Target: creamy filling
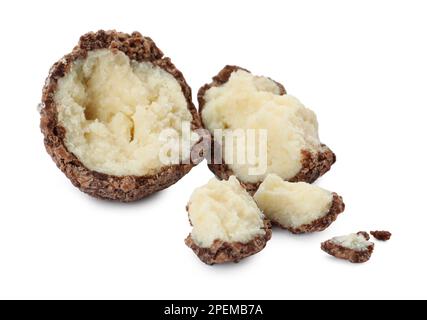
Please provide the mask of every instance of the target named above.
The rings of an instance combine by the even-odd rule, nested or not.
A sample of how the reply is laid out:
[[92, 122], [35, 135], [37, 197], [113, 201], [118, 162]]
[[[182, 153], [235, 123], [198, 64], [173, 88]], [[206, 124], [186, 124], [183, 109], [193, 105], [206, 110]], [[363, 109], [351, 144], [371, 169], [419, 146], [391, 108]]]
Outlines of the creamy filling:
[[277, 175], [269, 174], [261, 184], [254, 196], [254, 198], [258, 206], [269, 219], [278, 223], [286, 228], [295, 228], [306, 224], [310, 224], [316, 220], [328, 214], [332, 204], [333, 197], [332, 193], [319, 187], [304, 182], [292, 183], [285, 181]]
[[[255, 129], [257, 137], [262, 137], [259, 130], [267, 130], [266, 150], [263, 151], [257, 139], [251, 141], [247, 140], [247, 152], [253, 152], [256, 156], [252, 159], [247, 158], [245, 163], [236, 159], [238, 152], [229, 159], [234, 158], [233, 163], [228, 163], [232, 170], [241, 181], [248, 182], [256, 182], [261, 181], [270, 173], [274, 173], [286, 180], [294, 177], [302, 168], [301, 159], [301, 150], [312, 152], [320, 150], [321, 146], [318, 135], [318, 125], [315, 113], [306, 107], [297, 99], [289, 95], [281, 95], [278, 85], [273, 81], [265, 77], [257, 77], [245, 71], [239, 70], [232, 73], [228, 81], [219, 87], [213, 87], [206, 91], [204, 98], [205, 102], [202, 112], [202, 119], [208, 130], [213, 133], [215, 129], [226, 129], [230, 130], [245, 129]], [[258, 166], [265, 162], [264, 170], [254, 172], [251, 168]], [[224, 154], [228, 148], [236, 148], [234, 143], [224, 144]]]
[[363, 235], [359, 235], [354, 233], [348, 235], [335, 237], [331, 239], [332, 242], [336, 244], [352, 250], [360, 251], [367, 250], [367, 249], [371, 244], [372, 246], [372, 242], [366, 240], [366, 239]]
[[196, 189], [191, 196], [188, 206], [189, 216], [191, 222], [193, 226], [191, 236], [193, 240], [198, 246], [206, 248], [211, 246], [215, 240], [220, 240], [231, 243], [236, 242], [247, 243], [257, 236], [265, 234], [263, 216], [253, 199], [241, 186], [237, 179], [232, 175], [228, 181], [222, 180], [212, 179], [205, 185]]
[[[196, 138], [190, 131], [182, 130], [182, 124], [191, 122], [192, 117], [187, 107], [187, 102], [178, 82], [171, 74], [149, 62], [138, 62], [131, 60], [123, 53], [103, 49], [89, 52], [86, 58], [75, 61], [67, 74], [59, 80], [55, 100], [57, 106], [59, 123], [66, 129], [65, 145], [88, 169], [117, 176], [130, 175], [141, 176], [156, 173], [161, 167], [168, 165], [160, 155], [168, 145], [180, 145]], [[161, 133], [170, 130], [167, 142], [161, 138]], [[181, 159], [188, 159], [190, 150], [184, 150]]]

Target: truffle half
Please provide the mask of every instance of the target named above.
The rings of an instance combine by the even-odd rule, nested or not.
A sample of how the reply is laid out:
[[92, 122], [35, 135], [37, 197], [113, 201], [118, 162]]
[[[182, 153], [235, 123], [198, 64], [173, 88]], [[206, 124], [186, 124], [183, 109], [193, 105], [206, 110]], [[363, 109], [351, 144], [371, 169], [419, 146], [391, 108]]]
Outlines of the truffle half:
[[[194, 132], [201, 127], [197, 112], [191, 100], [191, 91], [182, 74], [162, 53], [151, 39], [136, 32], [129, 34], [112, 31], [100, 31], [84, 35], [72, 52], [53, 65], [43, 90], [41, 116], [41, 128], [46, 149], [57, 165], [77, 188], [93, 196], [127, 202], [137, 200], [173, 184], [190, 171], [194, 164], [190, 160], [191, 147], [198, 141], [198, 135]], [[187, 144], [188, 148], [179, 147]]]
[[[203, 126], [213, 135], [217, 129], [227, 130], [252, 129], [266, 129], [268, 135], [266, 170], [262, 173], [251, 173], [251, 168], [261, 160], [260, 155], [253, 161], [242, 163], [238, 161], [227, 161], [224, 157], [228, 144], [222, 144], [223, 158], [219, 163], [214, 163], [212, 158], [209, 168], [221, 179], [225, 179], [231, 175], [235, 175], [243, 184], [249, 192], [254, 192], [267, 174], [274, 173], [285, 180], [294, 182], [298, 181], [313, 182], [320, 176], [327, 172], [336, 159], [334, 153], [326, 146], [320, 142], [318, 135], [318, 126], [316, 115], [293, 96], [287, 95], [283, 86], [267, 77], [255, 76], [248, 71], [236, 66], [226, 66], [214, 77], [212, 82], [203, 86], [198, 92], [199, 110]], [[255, 149], [257, 148], [248, 141], [248, 148]], [[219, 149], [216, 144], [213, 149]]]
[[374, 243], [368, 241], [370, 236], [366, 237], [365, 233], [360, 232], [343, 236], [335, 237], [321, 244], [321, 249], [327, 253], [337, 258], [347, 260], [353, 263], [362, 263], [367, 262], [370, 258], [374, 249]]
[[205, 185], [196, 189], [193, 193], [187, 206], [190, 222], [193, 227], [192, 231], [185, 242], [203, 262], [209, 265], [228, 262], [237, 262], [262, 250], [271, 236], [271, 231], [269, 223], [264, 217], [251, 196], [246, 191], [235, 177], [231, 176], [228, 180], [220, 181], [214, 178]]
[[342, 198], [335, 193], [330, 192], [314, 185], [303, 182], [292, 183], [285, 181], [278, 176], [270, 173], [261, 184], [254, 196], [256, 203], [266, 216], [270, 220], [281, 227], [288, 230], [293, 233], [304, 233], [322, 231], [335, 221], [338, 215], [344, 211], [345, 207]]

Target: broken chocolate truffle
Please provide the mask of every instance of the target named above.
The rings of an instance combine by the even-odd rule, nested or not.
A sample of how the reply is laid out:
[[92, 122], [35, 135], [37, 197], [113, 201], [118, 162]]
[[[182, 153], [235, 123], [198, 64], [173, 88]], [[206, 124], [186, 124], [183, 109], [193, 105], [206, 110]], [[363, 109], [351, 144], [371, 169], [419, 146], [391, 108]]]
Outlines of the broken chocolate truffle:
[[261, 184], [254, 196], [256, 203], [266, 216], [273, 223], [296, 234], [322, 231], [331, 225], [336, 219], [338, 215], [344, 211], [345, 207], [344, 203], [341, 197], [335, 193], [330, 192], [317, 186], [302, 182], [295, 183], [287, 182], [276, 175], [269, 174]]
[[[125, 33], [103, 30], [83, 35], [74, 50], [53, 65], [43, 90], [41, 116], [41, 129], [47, 151], [58, 166], [77, 188], [91, 196], [127, 202], [140, 199], [175, 183], [187, 173], [195, 164], [189, 160], [189, 151], [176, 161], [166, 162], [159, 156], [166, 146], [161, 137], [162, 133], [168, 130], [173, 131], [175, 145], [181, 141], [198, 139], [194, 131], [202, 126], [191, 98], [191, 91], [182, 74], [162, 53], [151, 39], [135, 32], [130, 35]], [[183, 123], [188, 123], [189, 131], [185, 132], [182, 127]]]
[[[268, 173], [275, 173], [285, 180], [294, 182], [302, 181], [311, 183], [328, 171], [336, 159], [334, 153], [326, 146], [319, 141], [317, 120], [315, 114], [295, 98], [287, 94], [282, 85], [266, 77], [255, 76], [245, 69], [235, 66], [226, 66], [214, 77], [212, 82], [203, 86], [198, 93], [199, 111], [203, 126], [213, 135], [215, 130], [264, 129], [268, 131], [267, 164], [266, 172], [259, 174], [250, 174], [252, 164], [248, 161], [242, 164], [237, 161], [227, 162], [224, 157], [217, 164], [212, 157], [209, 166], [210, 170], [220, 179], [225, 179], [234, 174], [252, 195]], [[226, 145], [214, 141], [211, 149], [216, 150], [221, 149], [225, 153]], [[256, 149], [256, 145], [249, 148]], [[253, 162], [259, 162], [258, 158]]]
[[253, 199], [241, 185], [235, 177], [231, 176], [228, 180], [219, 181], [215, 178], [211, 180], [205, 185], [196, 189], [193, 193], [187, 206], [190, 222], [193, 228], [185, 242], [203, 262], [210, 265], [228, 262], [237, 262], [262, 250], [271, 236], [270, 224], [259, 209]]

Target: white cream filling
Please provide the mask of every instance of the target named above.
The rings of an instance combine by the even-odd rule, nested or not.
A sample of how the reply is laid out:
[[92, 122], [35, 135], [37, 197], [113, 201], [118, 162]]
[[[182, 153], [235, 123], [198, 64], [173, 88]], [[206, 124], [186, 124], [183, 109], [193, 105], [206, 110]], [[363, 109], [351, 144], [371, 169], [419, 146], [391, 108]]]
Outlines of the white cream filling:
[[367, 250], [367, 248], [373, 243], [371, 242], [366, 240], [366, 239], [363, 235], [359, 235], [359, 234], [354, 233], [348, 235], [335, 237], [330, 240], [334, 243], [337, 244], [349, 249], [359, 251]]
[[[57, 105], [59, 122], [66, 130], [65, 145], [88, 169], [117, 176], [128, 175], [140, 176], [157, 172], [164, 165], [159, 154], [166, 143], [159, 138], [162, 131], [168, 129], [176, 133], [173, 137], [175, 145], [179, 145], [182, 137], [188, 140], [190, 136], [182, 131], [181, 124], [193, 120], [187, 106], [187, 102], [177, 81], [172, 75], [149, 62], [139, 63], [131, 60], [123, 53], [104, 49], [89, 52], [87, 58], [78, 60], [72, 64], [71, 71], [58, 81], [58, 88], [54, 98]], [[184, 149], [183, 159], [189, 158], [189, 153]]]
[[242, 187], [237, 179], [232, 175], [228, 181], [224, 180], [211, 179], [207, 184], [196, 189], [191, 196], [188, 206], [189, 216], [191, 222], [193, 226], [191, 236], [193, 240], [198, 246], [206, 248], [211, 246], [215, 240], [221, 240], [227, 242], [237, 242], [246, 243], [252, 240], [256, 236], [265, 234], [263, 216], [253, 199]]
[[309, 224], [327, 214], [331, 208], [333, 197], [332, 193], [319, 187], [303, 182], [293, 183], [287, 182], [278, 176], [270, 173], [261, 184], [254, 196], [256, 203], [266, 216], [271, 220], [277, 222], [284, 227], [293, 228], [299, 227], [305, 224]]
[[[318, 126], [316, 115], [302, 104], [299, 100], [289, 95], [279, 95], [279, 87], [275, 82], [267, 78], [254, 76], [246, 71], [239, 70], [232, 73], [228, 81], [219, 87], [213, 87], [205, 92], [205, 104], [202, 111], [203, 121], [208, 130], [212, 132], [216, 129], [268, 129], [267, 156], [266, 170], [261, 174], [251, 174], [250, 170], [254, 163], [260, 163], [264, 154], [257, 154], [258, 159], [252, 162], [248, 161], [244, 164], [234, 163], [229, 165], [238, 178], [245, 182], [255, 182], [262, 181], [268, 173], [274, 173], [286, 180], [294, 177], [301, 169], [301, 151], [305, 150], [313, 152], [318, 151], [321, 147], [318, 135]], [[248, 148], [256, 148], [256, 146], [248, 146]]]

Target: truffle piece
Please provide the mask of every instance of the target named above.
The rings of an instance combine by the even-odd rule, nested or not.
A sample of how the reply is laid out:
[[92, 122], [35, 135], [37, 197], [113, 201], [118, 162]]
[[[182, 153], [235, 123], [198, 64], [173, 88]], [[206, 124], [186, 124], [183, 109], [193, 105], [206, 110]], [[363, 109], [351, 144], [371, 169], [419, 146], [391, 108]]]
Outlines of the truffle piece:
[[382, 241], [387, 241], [391, 238], [392, 234], [388, 231], [370, 231], [370, 234], [376, 239]]
[[362, 263], [367, 262], [370, 258], [374, 249], [374, 243], [370, 242], [366, 239], [364, 234], [350, 234], [345, 236], [335, 237], [326, 241], [321, 244], [321, 249], [327, 253], [337, 258], [347, 260], [353, 263]]
[[[41, 120], [41, 130], [44, 135], [45, 147], [57, 165], [77, 188], [92, 196], [126, 202], [137, 200], [172, 185], [187, 173], [195, 164], [190, 161], [191, 147], [167, 151], [170, 146], [176, 146], [184, 142], [193, 147], [199, 136], [194, 132], [202, 126], [191, 98], [191, 91], [182, 74], [162, 53], [151, 39], [136, 32], [130, 34], [103, 30], [83, 35], [73, 51], [54, 64], [46, 81], [42, 97]], [[175, 158], [165, 156], [161, 157], [162, 152], [175, 154]], [[169, 140], [161, 137], [164, 132], [170, 132]]]
[[191, 196], [187, 206], [190, 222], [193, 228], [185, 242], [203, 262], [210, 265], [228, 262], [238, 262], [242, 259], [261, 251], [271, 237], [271, 230], [270, 225], [252, 198], [240, 184], [236, 177], [232, 176], [227, 180], [220, 181], [214, 178], [205, 185], [196, 189]]
[[341, 197], [335, 193], [332, 193], [319, 187], [303, 182], [292, 183], [285, 181], [278, 176], [270, 173], [261, 184], [254, 196], [256, 203], [266, 216], [273, 223], [296, 234], [322, 231], [328, 227], [335, 221], [338, 215], [344, 211], [345, 205]]
[[[208, 129], [213, 137], [216, 129], [228, 130], [247, 129], [266, 129], [268, 133], [266, 170], [262, 173], [250, 173], [254, 163], [259, 165], [262, 160], [260, 153], [253, 163], [246, 161], [243, 165], [236, 161], [226, 161], [226, 155], [227, 143], [222, 143], [222, 147], [214, 142], [213, 150], [217, 150], [222, 148], [223, 154], [220, 160], [212, 158], [209, 165], [210, 170], [221, 179], [226, 179], [231, 175], [235, 175], [249, 192], [253, 194], [268, 173], [275, 173], [285, 180], [293, 182], [301, 181], [312, 183], [320, 176], [327, 172], [336, 160], [334, 153], [326, 146], [320, 142], [318, 135], [318, 125], [315, 113], [306, 107], [297, 99], [287, 94], [282, 85], [266, 77], [252, 75], [248, 70], [235, 66], [226, 66], [214, 77], [212, 82], [203, 86], [198, 93], [199, 111], [203, 126]], [[249, 148], [257, 149], [248, 142]]]

